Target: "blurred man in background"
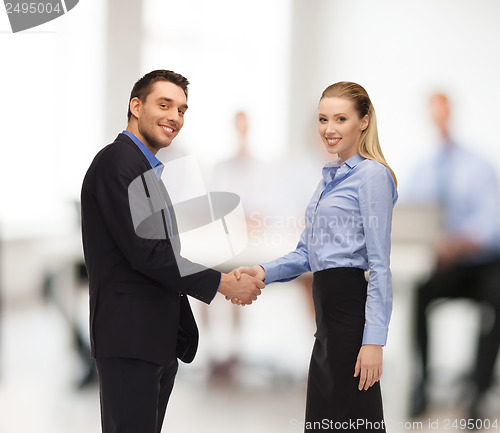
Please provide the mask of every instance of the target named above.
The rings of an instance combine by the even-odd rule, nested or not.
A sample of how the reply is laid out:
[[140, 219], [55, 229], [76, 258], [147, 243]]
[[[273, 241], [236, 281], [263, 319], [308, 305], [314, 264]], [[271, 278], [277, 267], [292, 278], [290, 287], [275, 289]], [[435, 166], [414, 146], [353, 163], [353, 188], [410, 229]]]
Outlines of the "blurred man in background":
[[[257, 221], [255, 217], [251, 217], [252, 213], [261, 215], [266, 214], [265, 204], [267, 199], [261, 196], [266, 187], [269, 170], [266, 170], [266, 164], [252, 155], [249, 150], [248, 135], [248, 115], [243, 111], [238, 111], [234, 117], [234, 125], [237, 137], [235, 144], [236, 154], [232, 157], [215, 164], [209, 184], [209, 191], [226, 191], [238, 194], [242, 201], [249, 238], [251, 236], [250, 232]], [[228, 310], [223, 299], [219, 298], [210, 307], [202, 308], [204, 324], [210, 331], [210, 364], [209, 379], [221, 381], [234, 379], [239, 362], [241, 333], [240, 325], [240, 311], [237, 307]], [[242, 262], [238, 261], [237, 263], [228, 263], [221, 267], [222, 271], [229, 272]]]
[[494, 314], [482, 314], [479, 340], [474, 371], [471, 378], [471, 400], [468, 406], [468, 417], [478, 419], [482, 398], [490, 385], [500, 343], [500, 192], [495, 171], [489, 162], [475, 154], [473, 147], [461, 147], [454, 140], [449, 130], [450, 104], [447, 96], [441, 93], [431, 95], [429, 103], [431, 117], [439, 132], [441, 145], [435, 154], [428, 156], [418, 168], [410, 184], [409, 197], [417, 203], [436, 203], [442, 206], [444, 214], [445, 232], [436, 245], [436, 259], [435, 268], [428, 280], [418, 288], [416, 296], [416, 339], [417, 351], [420, 361], [412, 404], [412, 416], [421, 415], [427, 407], [428, 321], [429, 305], [438, 298], [468, 298], [488, 306]]

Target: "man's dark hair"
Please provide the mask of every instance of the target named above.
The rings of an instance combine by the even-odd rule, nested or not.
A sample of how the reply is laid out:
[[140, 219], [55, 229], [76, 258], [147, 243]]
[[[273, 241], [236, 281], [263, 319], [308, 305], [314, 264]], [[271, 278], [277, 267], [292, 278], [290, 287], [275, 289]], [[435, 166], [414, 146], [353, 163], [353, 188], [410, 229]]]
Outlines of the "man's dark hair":
[[128, 111], [128, 120], [130, 121], [132, 114], [130, 110], [130, 101], [136, 97], [143, 102], [145, 101], [151, 90], [153, 84], [158, 81], [165, 81], [170, 82], [180, 87], [184, 92], [187, 99], [189, 81], [183, 76], [170, 70], [155, 70], [145, 75], [136, 82], [131, 92]]

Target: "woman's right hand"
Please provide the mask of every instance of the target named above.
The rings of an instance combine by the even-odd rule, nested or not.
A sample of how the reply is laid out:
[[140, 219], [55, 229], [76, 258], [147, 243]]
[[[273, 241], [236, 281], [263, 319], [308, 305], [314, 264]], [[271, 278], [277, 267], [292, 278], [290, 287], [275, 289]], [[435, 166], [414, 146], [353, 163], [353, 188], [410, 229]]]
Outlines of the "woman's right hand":
[[382, 374], [383, 356], [383, 349], [382, 345], [366, 344], [361, 346], [355, 367], [354, 377], [360, 377], [358, 389], [361, 390], [367, 390], [377, 382], [380, 380]]
[[[265, 272], [264, 268], [259, 265], [252, 266], [241, 266], [233, 270], [232, 272], [237, 280], [241, 279], [241, 275], [245, 273], [263, 281], [264, 281], [265, 277]], [[237, 298], [232, 298], [226, 297], [226, 300], [230, 300], [234, 304], [245, 305]]]
[[250, 275], [263, 281], [264, 281], [266, 275], [263, 267], [259, 265], [256, 265], [252, 266], [241, 266], [233, 270], [236, 279], [239, 280], [241, 276], [241, 274], [245, 273]]

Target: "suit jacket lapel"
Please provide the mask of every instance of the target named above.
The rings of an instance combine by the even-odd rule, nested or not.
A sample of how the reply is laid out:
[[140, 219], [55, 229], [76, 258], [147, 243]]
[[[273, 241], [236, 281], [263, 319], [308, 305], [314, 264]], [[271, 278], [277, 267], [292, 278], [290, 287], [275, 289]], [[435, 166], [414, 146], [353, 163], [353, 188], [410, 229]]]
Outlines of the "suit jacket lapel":
[[180, 248], [180, 244], [178, 227], [175, 214], [174, 207], [172, 203], [166, 188], [162, 181], [158, 179], [157, 185], [159, 188], [159, 193], [163, 198], [166, 204], [166, 212], [165, 218], [168, 227], [169, 225], [169, 215], [172, 226], [172, 230], [170, 234], [172, 244], [179, 252]]
[[[163, 212], [164, 224], [167, 235], [176, 251], [180, 251], [180, 242], [177, 224], [173, 205], [166, 188], [161, 179], [157, 179], [153, 169], [149, 169], [148, 172], [152, 175], [145, 177], [152, 179], [156, 189], [157, 194], [162, 197], [166, 205]], [[132, 139], [125, 134], [119, 134], [120, 138], [125, 141], [136, 150], [141, 159], [145, 163], [145, 167], [151, 167], [149, 162], [138, 146], [134, 143]], [[170, 220], [172, 224], [172, 231], [170, 228]]]

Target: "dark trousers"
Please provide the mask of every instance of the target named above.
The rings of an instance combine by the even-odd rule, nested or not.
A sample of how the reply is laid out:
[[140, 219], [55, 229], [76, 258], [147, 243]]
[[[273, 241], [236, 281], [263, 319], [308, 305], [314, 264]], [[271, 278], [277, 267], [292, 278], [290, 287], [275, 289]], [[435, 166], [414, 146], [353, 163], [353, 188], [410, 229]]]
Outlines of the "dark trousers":
[[160, 433], [167, 405], [173, 386], [178, 364], [176, 359], [166, 366], [162, 366], [136, 359], [120, 358], [99, 358], [95, 360], [99, 378], [101, 411], [101, 421], [103, 433]]
[[452, 267], [434, 272], [430, 279], [418, 288], [416, 307], [416, 332], [417, 352], [420, 356], [422, 371], [422, 383], [424, 384], [427, 377], [428, 349], [428, 331], [427, 314], [431, 303], [440, 298], [468, 298], [479, 302], [488, 308], [483, 308], [481, 328], [479, 337], [475, 368], [472, 377], [479, 396], [488, 388], [491, 383], [500, 342], [500, 259], [488, 263], [476, 265], [456, 265]]

